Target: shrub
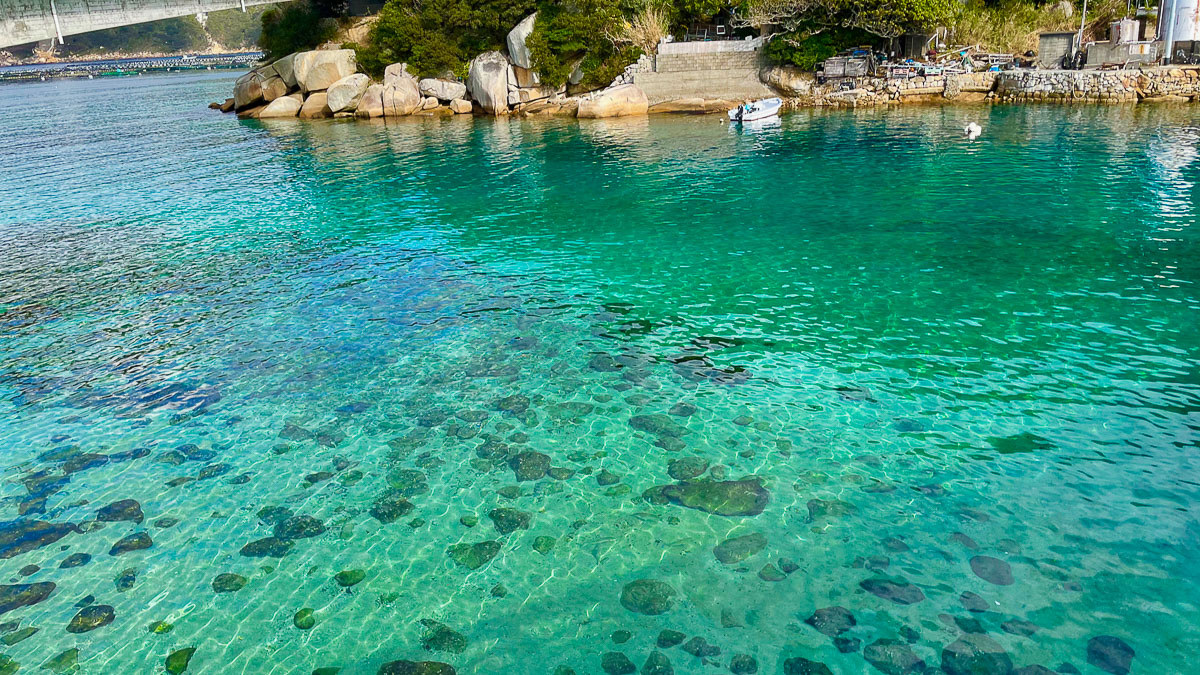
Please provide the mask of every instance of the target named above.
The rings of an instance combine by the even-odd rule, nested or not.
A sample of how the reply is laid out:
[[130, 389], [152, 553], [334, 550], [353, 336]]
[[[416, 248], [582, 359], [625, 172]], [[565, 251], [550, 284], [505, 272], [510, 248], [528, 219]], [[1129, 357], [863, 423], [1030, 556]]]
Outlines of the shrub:
[[866, 31], [849, 29], [834, 29], [814, 34], [802, 31], [798, 31], [774, 36], [766, 45], [765, 54], [771, 62], [794, 65], [805, 70], [814, 70], [817, 64], [845, 49], [874, 42], [877, 38]]
[[466, 75], [467, 61], [484, 51], [503, 48], [508, 31], [536, 9], [536, 0], [388, 0], [380, 13], [379, 20], [371, 30], [368, 46], [360, 51], [360, 59], [368, 73], [378, 74], [388, 63], [407, 62], [413, 72], [425, 76], [438, 76], [450, 73], [460, 76]]

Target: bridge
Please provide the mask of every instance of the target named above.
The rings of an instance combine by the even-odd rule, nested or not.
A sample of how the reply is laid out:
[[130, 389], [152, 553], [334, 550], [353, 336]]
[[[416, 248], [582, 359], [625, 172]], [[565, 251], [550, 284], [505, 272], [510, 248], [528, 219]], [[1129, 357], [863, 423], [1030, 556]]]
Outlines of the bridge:
[[281, 0], [0, 0], [0, 48], [52, 39], [57, 39], [61, 44], [66, 36], [98, 30], [195, 14], [273, 3]]

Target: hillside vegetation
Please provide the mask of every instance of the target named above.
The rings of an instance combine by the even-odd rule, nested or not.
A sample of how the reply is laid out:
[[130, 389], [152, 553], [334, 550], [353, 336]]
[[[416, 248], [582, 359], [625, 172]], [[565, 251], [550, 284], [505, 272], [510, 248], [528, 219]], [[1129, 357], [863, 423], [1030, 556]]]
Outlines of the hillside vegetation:
[[[847, 47], [870, 44], [911, 31], [947, 27], [952, 43], [1017, 54], [1035, 48], [1039, 32], [1069, 30], [1078, 26], [1080, 8], [1070, 0], [1054, 2], [1027, 0], [712, 0], [387, 0], [367, 38], [346, 46], [357, 49], [362, 66], [376, 76], [388, 63], [405, 62], [420, 76], [465, 76], [469, 61], [484, 50], [504, 49], [506, 34], [534, 10], [539, 16], [527, 41], [535, 68], [545, 84], [562, 85], [578, 63], [585, 76], [585, 84], [604, 84], [642, 53], [653, 50], [664, 35], [683, 37], [691, 25], [721, 22], [747, 34], [771, 35], [766, 52], [771, 61], [809, 67]], [[336, 35], [338, 22], [347, 20], [331, 0], [300, 0], [265, 14], [261, 44], [273, 56], [314, 47]], [[1126, 7], [1117, 0], [1089, 1], [1088, 34], [1102, 36], [1108, 22], [1123, 15]]]
[[232, 50], [251, 49], [256, 46], [262, 26], [262, 16], [267, 8], [257, 6], [244, 13], [237, 9], [209, 13], [203, 26], [194, 15], [85, 33], [68, 37], [65, 45], [59, 48], [59, 53], [68, 56], [92, 55], [110, 53], [165, 53], [205, 51], [214, 46]]

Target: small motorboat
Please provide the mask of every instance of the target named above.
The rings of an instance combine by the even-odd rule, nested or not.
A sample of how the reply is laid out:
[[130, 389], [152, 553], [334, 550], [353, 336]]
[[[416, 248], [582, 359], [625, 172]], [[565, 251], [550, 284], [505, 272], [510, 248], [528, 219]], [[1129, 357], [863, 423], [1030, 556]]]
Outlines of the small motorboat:
[[768, 98], [744, 104], [728, 111], [728, 115], [731, 122], [748, 122], [766, 119], [777, 116], [782, 105], [782, 100], [778, 98]]

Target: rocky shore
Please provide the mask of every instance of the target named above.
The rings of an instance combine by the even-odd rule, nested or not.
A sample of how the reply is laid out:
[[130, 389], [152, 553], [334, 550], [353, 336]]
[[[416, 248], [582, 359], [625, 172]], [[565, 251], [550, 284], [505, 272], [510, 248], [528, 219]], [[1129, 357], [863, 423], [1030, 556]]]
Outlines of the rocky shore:
[[[468, 114], [485, 115], [561, 116], [596, 118], [642, 115], [650, 113], [719, 113], [741, 102], [723, 92], [709, 91], [699, 84], [672, 88], [671, 96], [658, 95], [653, 105], [636, 81], [639, 73], [654, 67], [654, 57], [642, 57], [605, 89], [581, 94], [574, 91], [583, 75], [576, 69], [566, 86], [545, 86], [533, 68], [526, 42], [536, 15], [529, 16], [508, 33], [506, 51], [487, 51], [470, 62], [465, 82], [447, 78], [417, 78], [403, 62], [388, 66], [380, 83], [359, 72], [354, 50], [333, 48], [294, 53], [250, 71], [236, 82], [233, 97], [210, 107], [252, 118], [382, 118]], [[1195, 101], [1200, 94], [1200, 67], [1151, 67], [1138, 70], [1104, 71], [1015, 70], [894, 79], [874, 77], [821, 81], [812, 73], [786, 66], [766, 66], [759, 69], [755, 86], [784, 98], [788, 107], [848, 107], [947, 102], [1054, 102], [1131, 103], [1146, 101]], [[745, 78], [755, 80], [754, 61], [750, 59]], [[654, 74], [658, 79], [676, 74], [668, 71]]]

